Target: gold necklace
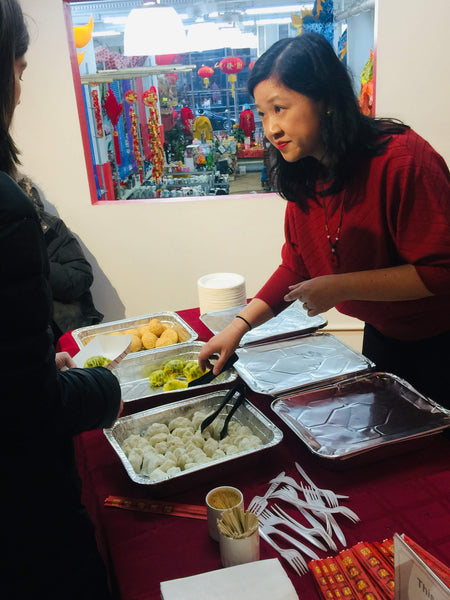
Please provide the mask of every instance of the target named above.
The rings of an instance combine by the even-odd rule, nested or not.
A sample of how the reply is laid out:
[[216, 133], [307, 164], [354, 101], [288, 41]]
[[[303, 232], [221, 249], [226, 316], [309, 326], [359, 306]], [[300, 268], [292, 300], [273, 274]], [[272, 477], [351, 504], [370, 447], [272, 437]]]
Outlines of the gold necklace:
[[324, 211], [326, 235], [330, 246], [332, 262], [338, 265], [339, 263], [339, 258], [337, 252], [337, 246], [339, 239], [342, 224], [344, 204], [345, 204], [347, 191], [345, 191], [343, 199], [341, 204], [340, 215], [338, 226], [335, 233], [334, 240], [333, 242], [332, 237], [329, 228], [326, 207], [325, 199], [323, 198], [322, 202], [322, 206]]

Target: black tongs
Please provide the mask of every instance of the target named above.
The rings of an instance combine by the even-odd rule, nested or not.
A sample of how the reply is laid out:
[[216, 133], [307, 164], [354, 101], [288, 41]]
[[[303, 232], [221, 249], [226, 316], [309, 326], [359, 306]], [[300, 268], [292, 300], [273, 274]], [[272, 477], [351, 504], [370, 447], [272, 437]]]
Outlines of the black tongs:
[[225, 406], [236, 396], [236, 399], [234, 404], [227, 415], [222, 429], [219, 438], [221, 440], [227, 435], [229, 422], [239, 406], [245, 401], [246, 385], [242, 382], [240, 382], [227, 392], [222, 402], [216, 410], [212, 414], [205, 418], [201, 424], [201, 432], [203, 432], [216, 418]]
[[[212, 369], [205, 373], [201, 376], [193, 380], [188, 383], [188, 388], [209, 383], [218, 376], [214, 374]], [[221, 373], [231, 368], [234, 363], [239, 359], [236, 353], [233, 353], [227, 360], [223, 367]]]

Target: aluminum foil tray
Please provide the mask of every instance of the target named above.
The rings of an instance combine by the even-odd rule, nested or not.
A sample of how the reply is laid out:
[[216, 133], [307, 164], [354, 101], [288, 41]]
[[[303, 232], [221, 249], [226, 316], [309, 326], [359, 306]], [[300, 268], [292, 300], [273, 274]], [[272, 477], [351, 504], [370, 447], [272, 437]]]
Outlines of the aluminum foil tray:
[[[227, 470], [228, 466], [232, 474], [238, 465], [244, 466], [246, 459], [259, 458], [263, 452], [279, 444], [283, 438], [282, 432], [269, 419], [247, 400], [237, 410], [233, 417], [242, 425], [246, 425], [263, 441], [263, 446], [219, 459], [179, 473], [168, 478], [157, 482], [152, 481], [147, 477], [135, 472], [121, 447], [124, 440], [131, 434], [141, 434], [153, 423], [163, 423], [167, 424], [173, 419], [180, 416], [190, 418], [197, 410], [205, 410], [212, 413], [220, 404], [228, 389], [225, 389], [158, 407], [118, 419], [112, 428], [104, 430], [105, 436], [117, 454], [130, 478], [134, 483], [147, 486], [151, 494], [160, 495], [177, 492], [192, 486], [196, 483], [210, 480], [215, 476], [223, 477]], [[226, 414], [233, 405], [229, 403], [221, 414]]]
[[[327, 325], [327, 320], [322, 316], [309, 317], [299, 301], [296, 300], [282, 312], [265, 323], [247, 332], [241, 339], [240, 346], [288, 337], [312, 332]], [[223, 310], [206, 313], [200, 316], [200, 320], [215, 334], [223, 330], [246, 305], [246, 304]]]
[[235, 351], [239, 358], [234, 366], [238, 373], [254, 392], [277, 396], [293, 390], [305, 389], [319, 386], [332, 380], [337, 381], [356, 373], [366, 372], [374, 367], [374, 363], [348, 346], [332, 334], [317, 333], [311, 335], [241, 348]]
[[[72, 332], [72, 336], [80, 348], [83, 348], [95, 335], [111, 333], [141, 326], [146, 324], [153, 318], [169, 324], [176, 329], [179, 339], [177, 346], [181, 343], [191, 342], [198, 338], [198, 334], [175, 312], [161, 312], [152, 314], [144, 315], [132, 318], [109, 322], [77, 329]], [[160, 352], [161, 348], [157, 348], [150, 350], [143, 350], [131, 354], [136, 356], [148, 353]]]
[[364, 376], [357, 376], [333, 385], [275, 399], [270, 406], [274, 411], [308, 447], [311, 452], [330, 461], [348, 461], [360, 455], [386, 450], [386, 456], [398, 445], [407, 443], [426, 436], [430, 436], [450, 426], [450, 412], [417, 392], [410, 384], [394, 375], [380, 372], [373, 372]]
[[[114, 373], [118, 378], [121, 386], [123, 402], [128, 402], [151, 396], [162, 395], [169, 397], [175, 393], [179, 393], [183, 390], [164, 391], [162, 387], [155, 388], [151, 387], [148, 377], [151, 372], [162, 367], [168, 360], [179, 359], [186, 361], [191, 360], [197, 361], [200, 351], [205, 344], [199, 341], [166, 347], [157, 352], [153, 352], [128, 354], [126, 358], [115, 368]], [[197, 386], [200, 393], [214, 385], [230, 383], [237, 379], [237, 372], [233, 368], [219, 374], [211, 383]]]

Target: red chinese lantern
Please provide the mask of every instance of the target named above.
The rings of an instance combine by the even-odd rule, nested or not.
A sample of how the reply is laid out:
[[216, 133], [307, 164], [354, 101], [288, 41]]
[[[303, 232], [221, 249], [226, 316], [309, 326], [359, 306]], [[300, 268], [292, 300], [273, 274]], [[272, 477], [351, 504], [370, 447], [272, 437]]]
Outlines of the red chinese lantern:
[[214, 69], [212, 67], [206, 66], [203, 65], [198, 71], [198, 75], [203, 78], [203, 83], [205, 88], [208, 88], [209, 84], [209, 78], [213, 76], [214, 73]]
[[251, 61], [248, 66], [248, 69], [251, 71], [252, 70], [254, 66], [256, 61], [254, 60], [255, 61]]
[[231, 84], [231, 90], [232, 96], [234, 99], [234, 85], [237, 79], [236, 74], [241, 71], [244, 67], [244, 63], [242, 59], [238, 57], [234, 56], [230, 56], [223, 59], [219, 62], [218, 67], [222, 72], [228, 74], [228, 80]]

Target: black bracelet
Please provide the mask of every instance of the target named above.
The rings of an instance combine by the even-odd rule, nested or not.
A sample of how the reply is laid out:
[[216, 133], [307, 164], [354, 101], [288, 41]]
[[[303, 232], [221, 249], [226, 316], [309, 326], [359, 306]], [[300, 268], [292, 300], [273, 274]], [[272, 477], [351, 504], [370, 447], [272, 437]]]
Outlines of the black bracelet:
[[234, 318], [238, 318], [245, 322], [249, 329], [250, 330], [252, 330], [252, 326], [247, 319], [240, 315], [238, 315]]

